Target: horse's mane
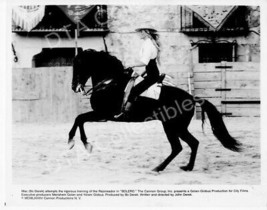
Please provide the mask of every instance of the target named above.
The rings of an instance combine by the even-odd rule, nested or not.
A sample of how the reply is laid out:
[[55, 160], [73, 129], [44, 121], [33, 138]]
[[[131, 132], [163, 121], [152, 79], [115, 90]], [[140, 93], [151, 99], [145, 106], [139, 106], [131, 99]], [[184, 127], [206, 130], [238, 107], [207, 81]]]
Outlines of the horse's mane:
[[111, 55], [107, 52], [102, 51], [98, 51], [90, 49], [83, 51], [83, 53], [85, 61], [89, 62], [88, 65], [89, 67], [90, 65], [90, 69], [93, 69], [97, 71], [100, 71], [106, 74], [111, 74], [114, 76], [116, 76], [123, 75], [124, 71], [124, 66], [123, 66], [121, 61], [116, 57], [112, 55]]

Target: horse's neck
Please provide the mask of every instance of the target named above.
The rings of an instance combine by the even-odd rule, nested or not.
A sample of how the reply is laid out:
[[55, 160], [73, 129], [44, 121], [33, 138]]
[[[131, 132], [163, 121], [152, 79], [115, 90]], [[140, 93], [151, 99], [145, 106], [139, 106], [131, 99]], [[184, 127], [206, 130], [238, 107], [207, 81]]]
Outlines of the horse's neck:
[[94, 77], [93, 75], [91, 79], [92, 83], [93, 88], [94, 87], [102, 82], [106, 81], [107, 80], [112, 80], [113, 83], [116, 83], [116, 87], [117, 86], [123, 89], [125, 88], [129, 80], [127, 78], [123, 77], [116, 77], [108, 76], [102, 77], [104, 76], [98, 76], [94, 75]]
[[98, 78], [94, 76], [91, 77], [92, 85], [95, 86], [100, 82], [104, 80], [105, 79]]
[[127, 76], [121, 73], [117, 73], [110, 71], [107, 72], [103, 71], [99, 71], [92, 75], [91, 80], [92, 78], [92, 83], [93, 85], [97, 85], [100, 82], [111, 79], [112, 80], [119, 84], [124, 85], [122, 84], [127, 84], [128, 80], [129, 82], [129, 78], [127, 78]]
[[88, 50], [90, 51], [84, 51], [85, 53], [85, 59], [86, 65], [84, 66], [89, 66], [93, 69], [90, 73], [91, 78], [92, 80], [92, 84], [95, 85], [104, 80], [110, 79], [114, 80], [118, 83], [120, 83], [124, 84], [125, 82], [128, 78], [124, 75], [124, 71], [123, 66], [119, 60], [115, 57], [103, 52], [98, 52], [92, 51]]
[[114, 79], [110, 77], [103, 77], [97, 76], [93, 76], [91, 77], [92, 85], [95, 86], [100, 83], [104, 81], [110, 79]]

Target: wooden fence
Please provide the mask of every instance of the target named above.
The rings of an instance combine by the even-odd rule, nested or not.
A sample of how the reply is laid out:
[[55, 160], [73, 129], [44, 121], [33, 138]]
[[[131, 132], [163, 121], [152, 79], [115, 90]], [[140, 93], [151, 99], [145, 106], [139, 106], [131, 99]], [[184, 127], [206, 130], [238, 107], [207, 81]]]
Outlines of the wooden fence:
[[78, 113], [86, 112], [90, 107], [89, 100], [76, 94], [74, 94], [71, 88], [72, 74], [72, 67], [45, 67], [43, 68], [17, 68], [13, 69], [12, 80], [12, 113], [14, 122], [68, 122], [74, 120]]
[[[193, 71], [194, 87], [194, 94], [207, 99], [211, 102], [225, 115], [235, 117], [260, 117], [260, 67], [259, 63], [237, 62], [228, 62], [226, 63], [216, 63], [196, 64]], [[201, 115], [199, 106], [197, 109], [197, 116]]]

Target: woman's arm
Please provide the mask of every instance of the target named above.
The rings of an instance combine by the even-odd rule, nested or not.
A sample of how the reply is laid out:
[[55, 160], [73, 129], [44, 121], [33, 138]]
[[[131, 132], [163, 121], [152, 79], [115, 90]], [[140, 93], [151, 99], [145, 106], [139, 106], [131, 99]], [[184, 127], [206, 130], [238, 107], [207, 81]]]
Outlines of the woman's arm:
[[130, 67], [134, 68], [138, 68], [138, 71], [134, 71], [138, 74], [142, 76], [144, 75], [146, 71], [145, 68], [140, 69], [142, 68], [139, 67], [143, 67], [147, 66], [151, 58], [152, 51], [152, 47], [154, 47], [150, 39], [147, 39], [143, 44], [140, 56], [140, 58], [133, 63], [135, 64]]
[[132, 76], [141, 75], [141, 76], [145, 73], [146, 69], [141, 67], [145, 67], [147, 65], [141, 61], [136, 61], [133, 65], [129, 65], [130, 68], [134, 68], [132, 69], [134, 70]]
[[133, 68], [138, 67], [144, 67], [148, 64], [146, 64], [141, 61], [136, 61], [134, 64], [129, 66], [129, 67]]

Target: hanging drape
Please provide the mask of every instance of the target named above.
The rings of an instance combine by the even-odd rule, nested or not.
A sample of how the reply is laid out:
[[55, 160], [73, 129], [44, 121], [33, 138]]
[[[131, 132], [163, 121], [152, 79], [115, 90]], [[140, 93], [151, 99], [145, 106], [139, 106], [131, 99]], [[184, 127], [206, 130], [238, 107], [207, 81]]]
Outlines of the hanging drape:
[[73, 23], [77, 23], [92, 10], [95, 6], [96, 5], [60, 5], [58, 6], [66, 15]]
[[30, 31], [41, 21], [44, 16], [45, 12], [45, 6], [41, 5], [32, 5], [28, 6], [24, 5], [25, 6], [16, 6], [12, 8], [12, 18], [16, 26], [19, 26], [24, 30], [29, 32]]
[[197, 6], [186, 6], [195, 12], [197, 14], [195, 14], [201, 22], [203, 22], [209, 25], [212, 29], [217, 31], [220, 30], [220, 29], [225, 22], [230, 16], [237, 8], [237, 6], [206, 6], [201, 5]]

